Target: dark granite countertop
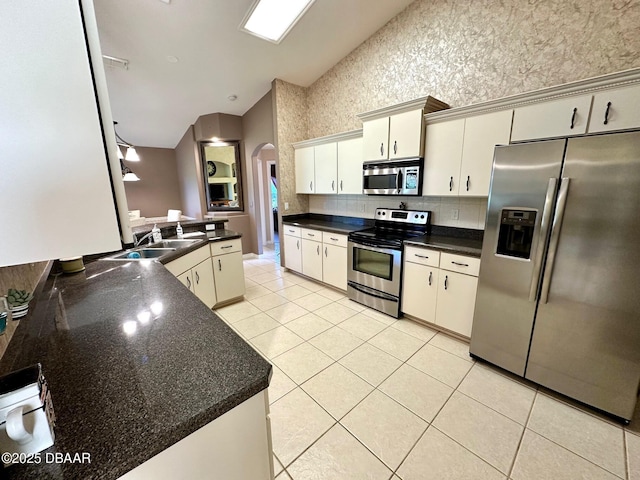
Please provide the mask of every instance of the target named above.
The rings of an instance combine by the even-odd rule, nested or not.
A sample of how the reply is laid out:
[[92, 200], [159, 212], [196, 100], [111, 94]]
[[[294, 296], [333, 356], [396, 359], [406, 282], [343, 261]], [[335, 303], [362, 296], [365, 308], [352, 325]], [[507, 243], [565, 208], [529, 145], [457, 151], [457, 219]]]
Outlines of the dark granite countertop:
[[[206, 244], [212, 242], [224, 241], [241, 238], [242, 234], [234, 231], [224, 229], [226, 230], [217, 230], [207, 231], [205, 235], [189, 237], [186, 239], [193, 240], [199, 240], [199, 241], [187, 247], [180, 248], [160, 258], [159, 261], [163, 264], [170, 262], [192, 251], [196, 250]], [[166, 239], [172, 239], [171, 237]]]
[[271, 365], [198, 299], [158, 262], [134, 262], [96, 261], [88, 264], [85, 271], [73, 275], [51, 274], [41, 282], [41, 293], [34, 301], [31, 313], [21, 321], [0, 364], [0, 375], [39, 362], [49, 383], [57, 418], [55, 444], [44, 452], [74, 453], [89, 452], [92, 463], [17, 465], [4, 469], [2, 478], [21, 479], [45, 478], [64, 479], [116, 479], [269, 386]]
[[483, 231], [479, 230], [439, 226], [432, 225], [429, 234], [419, 237], [415, 237], [410, 240], [406, 240], [404, 244], [430, 248], [438, 250], [480, 258], [481, 254], [483, 238]]
[[374, 220], [351, 217], [338, 216], [315, 214], [302, 214], [298, 215], [291, 215], [283, 216], [283, 225], [291, 225], [304, 228], [318, 229], [330, 232], [342, 234], [347, 234], [351, 232], [364, 229], [373, 226]]
[[[214, 224], [224, 227], [224, 224], [229, 220], [225, 218], [223, 219], [192, 220], [184, 221], [179, 221], [182, 227], [184, 232], [189, 232], [196, 231], [208, 224]], [[177, 223], [176, 221], [172, 222], [158, 222], [154, 223], [161, 229], [163, 236], [172, 236], [176, 234], [175, 230]], [[151, 231], [154, 224], [150, 223], [145, 223], [145, 224], [133, 227], [131, 232], [137, 235], [145, 234]]]

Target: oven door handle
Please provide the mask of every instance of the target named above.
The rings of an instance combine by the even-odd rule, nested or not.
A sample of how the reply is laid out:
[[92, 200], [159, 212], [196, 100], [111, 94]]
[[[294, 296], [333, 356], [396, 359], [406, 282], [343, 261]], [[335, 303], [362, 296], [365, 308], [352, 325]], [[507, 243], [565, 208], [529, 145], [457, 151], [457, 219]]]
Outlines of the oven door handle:
[[401, 249], [386, 245], [379, 245], [359, 240], [350, 240], [350, 242], [354, 244], [352, 245], [357, 247], [359, 245], [370, 247], [379, 250], [386, 250], [401, 251]]
[[348, 286], [349, 286], [358, 291], [369, 296], [376, 298], [389, 301], [398, 302], [398, 298], [390, 295], [387, 295], [382, 292], [374, 291], [353, 282], [348, 282]]

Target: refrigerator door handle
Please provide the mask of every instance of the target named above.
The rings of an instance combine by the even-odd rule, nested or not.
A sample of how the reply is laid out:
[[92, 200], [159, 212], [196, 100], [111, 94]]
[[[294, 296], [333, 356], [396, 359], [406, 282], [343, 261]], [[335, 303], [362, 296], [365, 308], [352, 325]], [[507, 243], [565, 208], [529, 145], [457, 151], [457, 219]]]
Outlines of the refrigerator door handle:
[[555, 215], [553, 221], [549, 247], [548, 257], [542, 283], [540, 301], [543, 305], [547, 303], [554, 263], [558, 245], [568, 194], [570, 178], [562, 177], [558, 197]]
[[540, 280], [540, 276], [545, 248], [544, 243], [548, 237], [549, 226], [551, 218], [551, 214], [553, 209], [553, 201], [555, 197], [557, 188], [557, 178], [549, 178], [548, 186], [547, 190], [541, 219], [539, 241], [533, 266], [533, 273], [530, 288], [529, 302], [536, 302]]

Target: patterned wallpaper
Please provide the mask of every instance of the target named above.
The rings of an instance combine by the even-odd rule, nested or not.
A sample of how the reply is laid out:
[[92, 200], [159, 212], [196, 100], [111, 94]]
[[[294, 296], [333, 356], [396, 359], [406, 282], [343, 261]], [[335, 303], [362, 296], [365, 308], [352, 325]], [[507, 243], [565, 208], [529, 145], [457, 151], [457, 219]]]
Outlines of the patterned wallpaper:
[[[309, 138], [308, 129], [308, 111], [306, 89], [277, 79], [272, 83], [273, 100], [273, 107], [275, 111], [274, 124], [276, 135], [275, 139], [278, 159], [278, 190], [279, 212], [284, 215], [308, 212], [308, 195], [296, 195], [295, 190], [294, 157], [294, 150], [291, 144]], [[284, 203], [289, 202], [289, 209], [285, 211]]]
[[[306, 92], [307, 118], [300, 117], [300, 110], [294, 111], [299, 123], [288, 121], [279, 144], [288, 156], [280, 155], [280, 171], [288, 179], [293, 177], [293, 153], [285, 151], [283, 142], [288, 138], [305, 139], [361, 128], [361, 123], [355, 114], [429, 95], [455, 106], [462, 106], [640, 66], [640, 0], [417, 0], [307, 88], [295, 90], [296, 102], [282, 102], [278, 115], [284, 114], [290, 103], [299, 109], [306, 104], [302, 96]], [[304, 209], [303, 200], [296, 200], [296, 206]], [[293, 202], [286, 193], [284, 201]], [[287, 86], [287, 92], [294, 91], [293, 86]]]

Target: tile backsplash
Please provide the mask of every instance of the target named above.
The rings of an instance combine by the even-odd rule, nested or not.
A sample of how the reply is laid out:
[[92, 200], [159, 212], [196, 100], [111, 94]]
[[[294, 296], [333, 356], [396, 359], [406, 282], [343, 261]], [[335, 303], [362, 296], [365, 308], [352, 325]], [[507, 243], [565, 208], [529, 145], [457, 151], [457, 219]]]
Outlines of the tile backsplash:
[[[436, 225], [484, 230], [487, 202], [487, 197], [431, 197], [397, 196], [338, 195], [309, 195], [309, 213], [374, 218], [375, 208], [398, 208], [401, 202], [405, 202], [408, 209], [432, 211], [432, 224]], [[454, 219], [455, 210], [458, 210], [458, 219]]]

